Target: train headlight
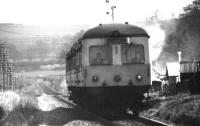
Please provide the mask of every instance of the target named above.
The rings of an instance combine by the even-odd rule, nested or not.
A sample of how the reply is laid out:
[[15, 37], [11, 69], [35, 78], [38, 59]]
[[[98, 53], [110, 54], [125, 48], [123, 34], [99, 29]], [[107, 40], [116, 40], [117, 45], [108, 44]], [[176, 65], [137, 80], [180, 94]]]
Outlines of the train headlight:
[[121, 77], [119, 75], [115, 75], [117, 76], [113, 76], [115, 77], [113, 78], [115, 82], [117, 82], [121, 81]]
[[137, 75], [136, 78], [139, 82], [140, 81], [143, 79], [142, 75]]
[[93, 82], [97, 82], [99, 80], [98, 76], [93, 76], [92, 78]]

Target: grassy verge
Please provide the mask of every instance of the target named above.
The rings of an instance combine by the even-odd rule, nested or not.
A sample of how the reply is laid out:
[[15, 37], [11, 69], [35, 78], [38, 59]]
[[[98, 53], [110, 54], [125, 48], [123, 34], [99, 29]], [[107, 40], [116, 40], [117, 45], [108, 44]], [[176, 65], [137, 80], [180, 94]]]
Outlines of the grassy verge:
[[[64, 70], [56, 71], [44, 71], [38, 70], [40, 71], [25, 72], [17, 73], [17, 83], [16, 81], [17, 88], [19, 91], [20, 92], [22, 90], [27, 90], [25, 89], [30, 90], [27, 88], [38, 88], [36, 87], [35, 86], [42, 81], [46, 81], [47, 82], [54, 88], [59, 88], [60, 86], [59, 84], [61, 83], [65, 76], [63, 75], [65, 75], [65, 71]], [[34, 91], [29, 90], [32, 92]]]
[[199, 126], [200, 124], [200, 95], [196, 95], [192, 96], [188, 95], [177, 95], [175, 96], [166, 98], [161, 100], [156, 100], [158, 101], [154, 103], [150, 102], [150, 108], [141, 113], [143, 115], [147, 117], [157, 119], [174, 123], [178, 125], [185, 126]]
[[35, 97], [27, 95], [25, 96], [20, 96], [20, 95], [16, 93], [11, 91], [6, 91], [8, 92], [0, 93], [0, 103], [1, 119], [0, 123], [2, 126], [7, 125], [23, 126], [28, 124], [28, 122], [32, 119], [32, 115], [40, 110], [38, 108], [37, 100]]

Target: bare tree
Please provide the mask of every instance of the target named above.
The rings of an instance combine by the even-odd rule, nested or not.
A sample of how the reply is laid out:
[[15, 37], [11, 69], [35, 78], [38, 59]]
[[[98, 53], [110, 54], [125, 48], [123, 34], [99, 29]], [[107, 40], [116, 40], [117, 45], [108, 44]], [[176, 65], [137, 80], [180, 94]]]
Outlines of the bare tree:
[[66, 41], [66, 42], [61, 50], [60, 54], [59, 58], [58, 56], [60, 62], [64, 62], [66, 57], [67, 52], [68, 52], [72, 45], [80, 39], [83, 35], [85, 31], [83, 30], [80, 31], [75, 34], [76, 35], [71, 36], [67, 35], [63, 37]]

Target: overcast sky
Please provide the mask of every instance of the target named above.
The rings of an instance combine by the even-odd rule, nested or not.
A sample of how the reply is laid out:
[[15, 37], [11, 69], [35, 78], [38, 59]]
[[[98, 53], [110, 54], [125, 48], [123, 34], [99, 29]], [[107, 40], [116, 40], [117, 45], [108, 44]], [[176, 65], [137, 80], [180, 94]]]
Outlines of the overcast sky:
[[176, 17], [183, 9], [183, 7], [187, 5], [194, 0], [109, 0], [111, 4], [106, 4], [106, 0], [0, 0], [0, 23], [14, 23], [40, 25], [72, 25], [87, 24], [111, 23], [112, 21], [110, 15], [106, 15], [106, 11], [110, 11], [110, 5], [116, 5], [115, 16], [115, 22], [120, 22], [122, 23], [126, 21], [133, 23], [137, 21], [143, 21], [147, 18], [151, 16], [155, 12], [158, 10], [158, 16], [162, 19], [166, 19], [170, 18], [173, 13]]

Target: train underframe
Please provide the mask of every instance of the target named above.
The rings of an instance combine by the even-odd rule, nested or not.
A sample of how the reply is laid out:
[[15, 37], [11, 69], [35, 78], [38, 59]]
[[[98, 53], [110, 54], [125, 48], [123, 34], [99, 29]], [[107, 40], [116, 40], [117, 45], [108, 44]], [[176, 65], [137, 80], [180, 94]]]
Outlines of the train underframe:
[[68, 87], [70, 92], [71, 92], [70, 99], [74, 101], [75, 103], [84, 107], [91, 110], [103, 110], [116, 111], [122, 113], [126, 113], [126, 112], [128, 108], [133, 111], [134, 114], [138, 116], [139, 108], [140, 107], [142, 102], [140, 102], [144, 99], [144, 95], [143, 94], [148, 92], [149, 88], [149, 85], [145, 85], [147, 86], [122, 86], [102, 87]]

